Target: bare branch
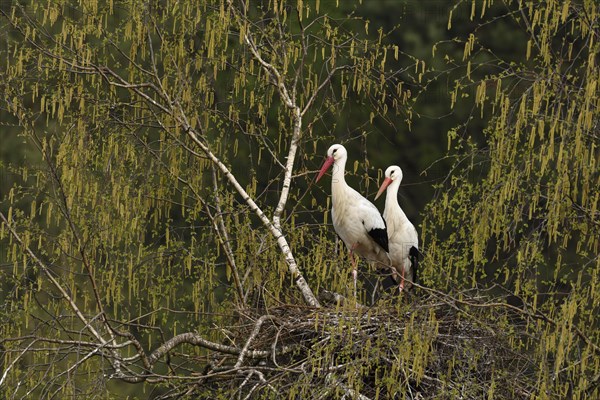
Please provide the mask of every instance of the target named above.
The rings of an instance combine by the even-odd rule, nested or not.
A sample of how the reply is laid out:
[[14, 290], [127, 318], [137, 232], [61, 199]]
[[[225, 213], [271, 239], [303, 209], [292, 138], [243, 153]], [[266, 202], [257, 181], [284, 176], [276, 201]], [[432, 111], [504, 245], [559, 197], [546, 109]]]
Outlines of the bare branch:
[[304, 107], [301, 113], [302, 117], [310, 108], [312, 104], [321, 90], [328, 84], [336, 73], [341, 70], [350, 68], [350, 66], [339, 66], [334, 68], [333, 68], [323, 82], [316, 88]]
[[[193, 332], [188, 332], [177, 335], [163, 343], [160, 347], [153, 351], [149, 358], [150, 363], [154, 365], [158, 360], [169, 352], [174, 348], [182, 344], [189, 344], [206, 348], [220, 353], [234, 355], [239, 355], [243, 353], [244, 357], [255, 358], [265, 358], [271, 356], [272, 350], [248, 350], [250, 341], [246, 343], [243, 350], [236, 347], [224, 345], [207, 340], [198, 334]], [[293, 346], [285, 346], [277, 350], [278, 354], [285, 354], [292, 350]], [[274, 316], [266, 315], [258, 319], [263, 321]], [[259, 329], [261, 326], [257, 324]], [[257, 332], [254, 337], [259, 333]]]
[[274, 317], [270, 315], [262, 315], [256, 322], [253, 330], [247, 340], [239, 355], [238, 359], [234, 367], [239, 368], [243, 364], [244, 358], [252, 341], [255, 339], [258, 334], [263, 323], [268, 319], [272, 319]]
[[244, 304], [245, 297], [233, 251], [231, 245], [229, 237], [224, 222], [220, 198], [218, 192], [218, 187], [217, 176], [214, 164], [211, 164], [211, 171], [213, 183], [215, 203], [217, 214], [215, 218], [216, 222], [215, 227], [215, 231], [219, 233], [220, 240], [229, 264], [231, 268], [234, 281], [240, 302]]
[[281, 221], [280, 223], [281, 215], [287, 202], [291, 185], [293, 167], [297, 151], [301, 133], [302, 121], [302, 117], [298, 107], [294, 107], [293, 122], [293, 130], [284, 173], [284, 179], [279, 201], [274, 212], [273, 219], [273, 224], [281, 231]]
[[85, 329], [89, 330], [94, 337], [99, 340], [101, 344], [105, 345], [107, 342], [96, 330], [80, 310], [73, 298], [69, 295], [67, 291], [56, 279], [48, 268], [22, 240], [20, 236], [2, 212], [0, 212], [0, 217], [15, 240], [20, 244], [27, 255], [38, 265], [40, 269], [48, 278], [55, 288], [57, 288], [61, 294], [67, 301], [72, 309], [80, 320], [84, 325]]
[[11, 363], [4, 371], [1, 378], [0, 379], [0, 386], [1, 388], [9, 372], [13, 367], [29, 350], [36, 342], [36, 340], [33, 340], [30, 344], [25, 347], [21, 352]]

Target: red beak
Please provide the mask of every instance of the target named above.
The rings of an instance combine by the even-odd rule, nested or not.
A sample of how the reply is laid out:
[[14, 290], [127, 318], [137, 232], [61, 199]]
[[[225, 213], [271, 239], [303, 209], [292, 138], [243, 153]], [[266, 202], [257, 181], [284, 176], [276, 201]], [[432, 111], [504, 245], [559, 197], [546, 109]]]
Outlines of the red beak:
[[383, 182], [375, 198], [376, 201], [380, 196], [391, 183], [392, 181], [392, 179], [388, 177], [386, 177]]
[[327, 157], [322, 166], [316, 179], [316, 182], [318, 182], [321, 178], [327, 171], [329, 168], [334, 162], [334, 158], [332, 157]]

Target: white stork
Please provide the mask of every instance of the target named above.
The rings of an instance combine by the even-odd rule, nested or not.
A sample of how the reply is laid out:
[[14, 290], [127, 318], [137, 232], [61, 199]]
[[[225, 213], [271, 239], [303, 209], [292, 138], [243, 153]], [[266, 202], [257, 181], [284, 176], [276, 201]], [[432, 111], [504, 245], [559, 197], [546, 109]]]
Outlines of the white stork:
[[389, 166], [385, 172], [385, 178], [375, 198], [376, 199], [387, 189], [385, 206], [383, 217], [387, 224], [389, 239], [389, 254], [392, 264], [392, 271], [394, 279], [398, 282], [398, 272], [401, 276], [399, 284], [399, 290], [402, 291], [405, 284], [405, 275], [412, 282], [416, 282], [417, 277], [418, 257], [418, 236], [415, 228], [399, 205], [397, 197], [399, 187], [403, 177], [402, 169], [397, 166]]
[[333, 165], [332, 176], [332, 205], [331, 210], [333, 226], [337, 234], [347, 246], [353, 267], [354, 294], [356, 298], [357, 267], [354, 252], [371, 262], [382, 263], [389, 267], [390, 263], [388, 255], [388, 237], [385, 223], [377, 208], [368, 200], [347, 184], [345, 180], [345, 166], [347, 159], [347, 152], [343, 145], [335, 144], [327, 150], [327, 157], [317, 177], [316, 181], [320, 180], [327, 170]]

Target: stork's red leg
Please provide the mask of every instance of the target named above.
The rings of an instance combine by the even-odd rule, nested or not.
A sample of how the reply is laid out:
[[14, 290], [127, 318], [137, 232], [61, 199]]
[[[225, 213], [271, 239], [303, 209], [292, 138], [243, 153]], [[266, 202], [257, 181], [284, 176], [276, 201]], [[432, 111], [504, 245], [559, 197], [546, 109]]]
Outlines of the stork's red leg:
[[358, 243], [354, 243], [356, 244], [353, 244], [349, 251], [349, 255], [351, 259], [352, 265], [353, 286], [354, 292], [354, 297], [356, 300], [357, 296], [357, 264], [353, 251], [358, 245]]
[[399, 291], [402, 292], [404, 288], [405, 280], [405, 276], [404, 278], [405, 272], [404, 268], [401, 268], [401, 280], [399, 286]]

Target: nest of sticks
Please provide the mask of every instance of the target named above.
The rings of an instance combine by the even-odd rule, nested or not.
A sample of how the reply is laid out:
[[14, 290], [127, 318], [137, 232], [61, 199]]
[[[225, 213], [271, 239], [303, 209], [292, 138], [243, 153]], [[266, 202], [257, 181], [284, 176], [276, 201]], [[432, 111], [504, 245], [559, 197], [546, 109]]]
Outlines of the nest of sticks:
[[531, 397], [534, 392], [538, 361], [525, 350], [530, 337], [523, 316], [511, 309], [497, 306], [499, 300], [473, 292], [459, 294], [461, 299], [422, 288], [416, 294], [387, 297], [371, 307], [361, 306], [334, 293], [322, 292], [319, 299], [327, 305], [320, 309], [286, 306], [270, 309], [255, 309], [239, 312], [238, 321], [228, 340], [240, 350], [231, 354], [213, 352], [202, 376], [187, 392], [197, 398], [209, 398], [227, 389], [230, 394], [232, 390], [241, 398], [385, 399], [490, 398], [523, 399]]

